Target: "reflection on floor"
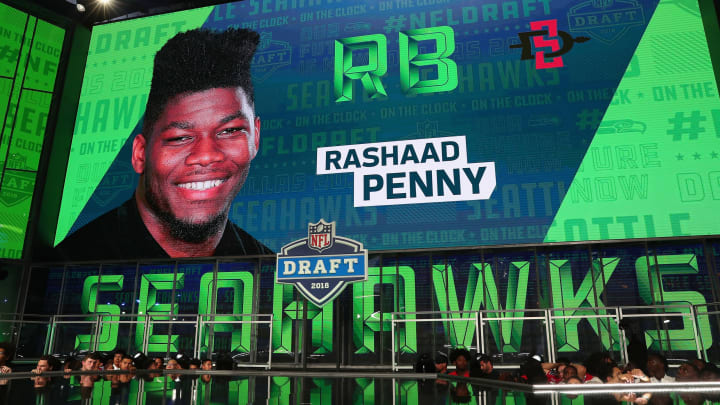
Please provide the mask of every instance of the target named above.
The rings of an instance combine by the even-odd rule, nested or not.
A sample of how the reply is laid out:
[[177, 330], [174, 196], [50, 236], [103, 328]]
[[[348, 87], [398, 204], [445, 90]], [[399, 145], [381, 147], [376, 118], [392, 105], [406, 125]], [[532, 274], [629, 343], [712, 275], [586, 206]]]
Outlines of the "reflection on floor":
[[701, 404], [707, 399], [714, 403], [720, 396], [717, 391], [720, 387], [706, 387], [697, 392], [681, 392], [683, 387], [675, 387], [676, 392], [663, 392], [645, 393], [640, 384], [625, 385], [627, 393], [614, 388], [601, 393], [596, 390], [571, 393], [549, 390], [539, 386], [529, 386], [474, 380], [449, 378], [441, 376], [399, 373], [393, 374], [274, 372], [200, 374], [186, 371], [179, 374], [164, 374], [124, 374], [112, 373], [64, 376], [58, 373], [39, 377], [24, 373], [9, 374], [7, 380], [0, 380], [0, 404], [43, 405], [48, 404], [139, 405], [160, 404], [164, 405], [257, 404], [351, 404], [355, 405], [388, 404], [450, 404], [461, 403], [496, 404], [609, 404], [644, 396], [652, 403], [689, 404]]

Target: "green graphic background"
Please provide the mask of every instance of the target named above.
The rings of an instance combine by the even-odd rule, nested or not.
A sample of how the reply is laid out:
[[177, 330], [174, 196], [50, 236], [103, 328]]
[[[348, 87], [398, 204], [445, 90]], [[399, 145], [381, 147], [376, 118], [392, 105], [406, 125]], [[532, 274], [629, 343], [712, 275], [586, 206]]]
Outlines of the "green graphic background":
[[0, 25], [4, 31], [0, 38], [0, 142], [0, 258], [17, 258], [21, 257], [42, 147], [45, 139], [45, 129], [52, 98], [65, 33], [64, 29], [0, 3]]
[[[661, 0], [656, 11], [646, 4], [648, 25], [617, 89], [601, 87], [570, 67], [529, 72], [567, 87], [557, 87], [551, 97], [582, 111], [575, 116], [529, 108], [536, 115], [510, 129], [511, 115], [497, 115], [498, 127], [486, 120], [497, 136], [483, 147], [473, 146], [471, 153], [510, 160], [507, 180], [499, 181], [491, 200], [445, 207], [438, 204], [383, 210], [354, 208], [343, 199], [348, 189], [342, 179], [314, 178], [312, 150], [300, 142], [304, 127], [316, 130], [310, 120], [322, 111], [322, 87], [333, 84], [331, 66], [312, 74], [324, 80], [297, 82], [307, 77], [272, 77], [265, 92], [275, 92], [267, 99], [290, 102], [265, 110], [269, 125], [263, 127], [263, 147], [249, 179], [230, 212], [232, 220], [271, 247], [280, 246], [299, 230], [293, 221], [283, 222], [288, 215], [296, 219], [298, 210], [315, 220], [319, 213], [330, 213], [343, 219], [370, 249], [577, 241], [717, 234], [720, 222], [716, 214], [720, 197], [720, 174], [713, 166], [720, 162], [720, 102], [698, 3]], [[152, 72], [152, 55], [175, 33], [204, 25], [222, 28], [238, 25], [257, 29], [263, 36], [260, 49], [261, 69], [254, 78], [261, 83], [288, 64], [314, 63], [307, 44], [281, 41], [269, 27], [255, 27], [256, 20], [241, 21], [245, 11], [251, 18], [266, 11], [241, 9], [252, 4], [237, 3], [99, 26], [93, 30], [54, 244], [98, 215], [113, 208], [134, 190], [134, 172], [124, 158], [114, 161], [139, 124], [143, 113]], [[443, 127], [441, 118], [429, 117], [427, 122], [417, 121], [418, 132], [407, 136], [407, 124], [402, 131], [390, 126], [357, 129], [358, 143], [378, 140], [378, 136], [436, 137], [458, 128]], [[447, 57], [468, 71], [476, 67], [467, 63], [473, 32], [454, 26], [457, 52]], [[575, 148], [582, 157], [586, 141], [576, 148], [572, 139], [598, 127], [572, 183], [568, 187], [576, 162], [567, 165], [564, 147]], [[638, 19], [632, 27], [612, 23], [602, 29], [616, 32], [610, 41], [596, 38], [590, 44], [605, 42], [598, 52], [609, 52], [631, 43], [618, 40], [641, 25]], [[513, 136], [536, 139], [541, 147], [560, 143], [552, 156], [513, 149]], [[492, 38], [490, 52], [478, 51], [479, 61], [502, 66], [512, 40], [500, 45]], [[352, 37], [336, 30], [343, 25], [311, 21], [311, 34], [323, 39]], [[538, 90], [520, 83], [516, 89], [493, 92], [477, 90], [477, 97], [515, 95]], [[392, 13], [386, 13], [385, 37], [394, 38], [396, 29]], [[574, 16], [570, 6], [556, 5], [551, 11], [572, 21]], [[516, 114], [525, 107], [499, 104], [495, 108]], [[355, 83], [356, 102], [369, 103], [372, 99], [360, 99], [361, 83]], [[377, 105], [355, 105], [371, 117]], [[397, 105], [410, 105], [414, 95], [403, 95]], [[606, 111], [596, 108], [600, 100], [613, 100]], [[460, 76], [459, 94], [467, 84], [467, 76]], [[404, 76], [393, 67], [382, 80], [395, 75]], [[332, 111], [351, 104], [332, 102]], [[294, 16], [290, 10], [276, 10], [278, 15]], [[449, 241], [440, 243], [436, 235], [445, 233]], [[476, 129], [482, 136], [491, 137], [485, 127]], [[552, 173], [553, 183], [537, 180]], [[399, 223], [407, 225], [407, 232], [397, 232]], [[507, 72], [500, 81], [513, 82]], [[388, 98], [397, 97], [388, 86]], [[317, 55], [326, 55], [326, 50], [318, 48]], [[380, 13], [367, 11], [368, 19]], [[504, 31], [516, 35], [507, 24]], [[338, 121], [338, 129], [350, 125]], [[405, 216], [417, 219], [405, 224]], [[525, 66], [517, 65], [520, 77]], [[565, 135], [568, 142], [558, 142]]]
[[[717, 234], [720, 229], [720, 128], [720, 100], [697, 2], [661, 1], [656, 10], [591, 144], [544, 241], [554, 242]], [[583, 120], [593, 118], [578, 116], [578, 125], [586, 125]]]

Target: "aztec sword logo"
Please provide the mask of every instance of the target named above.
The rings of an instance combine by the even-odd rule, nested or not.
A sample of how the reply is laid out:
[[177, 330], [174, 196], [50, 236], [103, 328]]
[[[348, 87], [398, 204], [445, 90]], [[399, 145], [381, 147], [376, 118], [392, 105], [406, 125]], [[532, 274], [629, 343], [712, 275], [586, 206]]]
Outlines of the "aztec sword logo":
[[347, 284], [367, 280], [367, 252], [361, 243], [351, 239], [335, 235], [335, 222], [327, 223], [322, 219], [314, 224], [308, 224], [308, 237], [286, 244], [277, 255], [276, 276], [276, 283], [293, 284], [311, 302], [320, 307], [331, 301], [341, 293]]
[[[510, 45], [510, 48], [520, 48], [522, 51], [521, 56], [521, 60], [535, 59], [536, 69], [556, 68], [564, 66], [562, 56], [571, 50], [575, 43], [582, 43], [587, 41], [591, 38], [583, 37], [574, 38], [566, 32], [557, 30], [557, 20], [543, 20], [530, 22], [531, 31], [518, 33], [520, 44], [516, 44]], [[551, 52], [538, 51], [533, 55], [532, 51], [534, 45], [536, 48], [549, 47]], [[562, 46], [558, 39], [562, 39]], [[548, 39], [543, 38], [547, 35]]]

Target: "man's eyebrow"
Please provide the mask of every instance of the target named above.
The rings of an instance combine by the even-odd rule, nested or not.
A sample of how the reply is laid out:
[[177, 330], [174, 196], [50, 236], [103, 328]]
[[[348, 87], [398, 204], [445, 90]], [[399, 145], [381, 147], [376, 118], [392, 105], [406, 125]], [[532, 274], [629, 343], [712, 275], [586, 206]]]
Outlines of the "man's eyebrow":
[[191, 129], [195, 127], [192, 123], [185, 121], [174, 121], [162, 128], [163, 129], [159, 132], [162, 133], [170, 129]]
[[241, 111], [236, 112], [223, 118], [220, 120], [220, 124], [225, 124], [239, 118], [248, 121], [248, 119], [246, 115]]

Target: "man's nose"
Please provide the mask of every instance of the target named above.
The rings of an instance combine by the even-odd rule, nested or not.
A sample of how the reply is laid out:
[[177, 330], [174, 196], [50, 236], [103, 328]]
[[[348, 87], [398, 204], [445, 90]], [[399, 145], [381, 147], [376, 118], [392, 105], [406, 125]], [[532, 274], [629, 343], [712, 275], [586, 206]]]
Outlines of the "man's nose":
[[205, 166], [224, 160], [225, 156], [216, 139], [210, 136], [200, 136], [193, 146], [190, 154], [186, 160], [186, 164], [191, 165], [198, 165]]

